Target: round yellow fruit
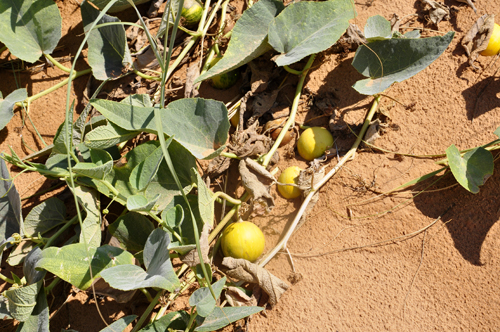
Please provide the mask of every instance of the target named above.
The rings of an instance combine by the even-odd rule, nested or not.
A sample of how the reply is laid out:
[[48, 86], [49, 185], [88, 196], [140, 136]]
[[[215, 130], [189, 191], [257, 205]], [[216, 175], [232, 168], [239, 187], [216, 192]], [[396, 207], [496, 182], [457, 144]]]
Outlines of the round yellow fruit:
[[227, 226], [222, 235], [221, 240], [221, 245], [224, 255], [235, 258], [242, 258], [254, 263], [260, 256], [263, 253], [265, 245], [265, 238], [260, 228], [251, 222], [245, 221], [240, 221]]
[[482, 51], [480, 54], [484, 56], [492, 56], [497, 55], [500, 51], [500, 27], [499, 25], [495, 23], [493, 33], [488, 43], [486, 50]]
[[230, 120], [230, 121], [233, 126], [233, 127], [237, 128], [237, 127], [239, 123], [239, 119], [240, 115], [239, 114], [239, 110], [236, 111], [236, 112]]
[[320, 127], [312, 127], [305, 130], [300, 137], [297, 143], [297, 148], [299, 153], [301, 157], [309, 161], [322, 156], [326, 150], [332, 147], [334, 140], [332, 135], [327, 129]]
[[[298, 184], [298, 177], [302, 169], [297, 166], [291, 166], [284, 170], [280, 175], [278, 182], [283, 183], [294, 184]], [[283, 197], [288, 199], [292, 199], [296, 198], [300, 196], [302, 192], [298, 187], [283, 185], [278, 185], [278, 190]]]

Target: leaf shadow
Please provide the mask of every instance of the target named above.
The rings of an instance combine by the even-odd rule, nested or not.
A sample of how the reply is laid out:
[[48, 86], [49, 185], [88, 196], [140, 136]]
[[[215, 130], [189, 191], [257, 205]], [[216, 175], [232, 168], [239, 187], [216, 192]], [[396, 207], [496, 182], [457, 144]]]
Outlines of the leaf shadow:
[[472, 121], [474, 119], [500, 106], [500, 94], [497, 92], [500, 91], [500, 79], [490, 76], [481, 81], [478, 82], [466, 89], [462, 91], [462, 95], [466, 103], [466, 110], [468, 119]]
[[[480, 266], [484, 264], [484, 260], [481, 256], [482, 246], [489, 231], [496, 222], [500, 220], [498, 197], [500, 196], [500, 172], [496, 171], [480, 189], [479, 194], [472, 194], [459, 185], [450, 188], [446, 188], [457, 183], [450, 172], [443, 179], [429, 189], [444, 189], [439, 191], [425, 192], [417, 196], [413, 199], [415, 206], [425, 215], [431, 218], [435, 219], [441, 216], [441, 223], [444, 223], [454, 243], [455, 247], [465, 260], [476, 266]], [[433, 177], [427, 181], [434, 182], [438, 177]], [[416, 186], [412, 190], [417, 190]]]

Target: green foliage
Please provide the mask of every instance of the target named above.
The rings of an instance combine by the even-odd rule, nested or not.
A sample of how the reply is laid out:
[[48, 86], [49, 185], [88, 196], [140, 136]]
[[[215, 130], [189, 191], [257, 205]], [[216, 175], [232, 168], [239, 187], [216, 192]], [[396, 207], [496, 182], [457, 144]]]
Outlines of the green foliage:
[[131, 212], [119, 217], [113, 224], [109, 225], [108, 229], [111, 235], [118, 239], [122, 248], [131, 252], [137, 252], [143, 250], [149, 235], [155, 228], [152, 222], [144, 216], [135, 212]]
[[134, 321], [137, 316], [135, 315], [128, 315], [130, 316], [126, 316], [119, 319], [100, 331], [101, 332], [113, 332], [124, 331], [130, 323]]
[[51, 0], [25, 0], [21, 1], [11, 0], [0, 0], [0, 41], [7, 46], [12, 54], [21, 59], [28, 62], [33, 63], [39, 59], [43, 53], [50, 55], [57, 45], [61, 36], [62, 19], [57, 6], [55, 2]]
[[359, 47], [351, 64], [363, 75], [370, 78], [358, 81], [353, 87], [360, 93], [367, 95], [374, 95], [382, 92], [396, 82], [401, 82], [415, 75], [427, 67], [441, 55], [447, 48], [451, 42], [454, 36], [454, 32], [449, 32], [445, 35], [420, 39], [406, 38], [394, 38], [388, 39], [388, 34], [387, 25], [382, 17], [377, 16], [373, 19], [369, 20], [365, 29], [370, 37], [367, 46], [363, 45]]
[[55, 197], [51, 197], [33, 208], [26, 217], [24, 221], [24, 231], [26, 236], [34, 236], [40, 233], [42, 234], [65, 222], [66, 220], [66, 206], [62, 201]]
[[[81, 6], [82, 19], [84, 26], [84, 31], [90, 34], [88, 41], [88, 61], [92, 69], [94, 77], [99, 80], [105, 80], [111, 78], [118, 78], [122, 73], [122, 69], [132, 63], [130, 53], [126, 39], [124, 26], [120, 25], [110, 25], [98, 28], [89, 32], [90, 27], [100, 14], [100, 11], [96, 9], [91, 5], [85, 1]], [[114, 22], [122, 22], [117, 18], [105, 14], [97, 23], [100, 24]]]
[[11, 93], [4, 99], [0, 103], [0, 130], [2, 130], [9, 122], [14, 115], [13, 110], [17, 102], [25, 100], [27, 97], [27, 90], [23, 88], [15, 90]]
[[181, 285], [174, 271], [170, 260], [168, 247], [170, 240], [168, 233], [158, 228], [151, 233], [146, 242], [144, 249], [143, 257], [146, 270], [136, 265], [132, 264], [115, 266], [102, 271], [101, 275], [111, 287], [125, 291], [149, 287], [155, 287], [167, 290], [172, 292]]
[[[202, 317], [206, 317], [212, 313], [216, 306], [216, 299], [212, 295], [208, 287], [203, 287], [198, 289], [193, 293], [189, 299], [189, 304], [192, 306], [196, 306], [197, 314]], [[212, 287], [214, 291], [217, 298], [219, 297], [221, 293], [226, 281], [226, 277], [224, 277], [213, 284]]]
[[483, 185], [489, 177], [493, 174], [494, 166], [493, 154], [482, 147], [475, 148], [461, 156], [460, 152], [455, 145], [451, 145], [446, 151], [447, 156], [450, 168], [455, 178], [460, 185], [472, 193], [479, 193], [479, 186]]
[[199, 326], [193, 331], [202, 332], [215, 331], [228, 325], [238, 320], [251, 315], [260, 312], [265, 308], [259, 307], [215, 307], [211, 314], [204, 319], [199, 319]]
[[23, 220], [21, 208], [21, 201], [16, 188], [10, 178], [10, 175], [4, 160], [0, 158], [0, 245], [5, 245], [6, 240], [16, 233], [22, 233], [23, 225]]
[[331, 1], [319, 2], [306, 1], [291, 4], [274, 19], [269, 26], [269, 42], [275, 50], [282, 53], [274, 59], [278, 66], [289, 65], [299, 61], [309, 55], [318, 53], [325, 50], [331, 46], [340, 38], [347, 28], [349, 24], [349, 19], [355, 18], [355, 10], [351, 0], [329, 0]]
[[241, 17], [234, 26], [231, 39], [224, 57], [205, 73], [197, 78], [194, 82], [200, 82], [206, 79], [229, 72], [247, 63], [272, 49], [267, 40], [269, 25], [272, 21], [284, 8], [283, 2], [276, 0], [260, 0], [250, 8], [244, 11]]

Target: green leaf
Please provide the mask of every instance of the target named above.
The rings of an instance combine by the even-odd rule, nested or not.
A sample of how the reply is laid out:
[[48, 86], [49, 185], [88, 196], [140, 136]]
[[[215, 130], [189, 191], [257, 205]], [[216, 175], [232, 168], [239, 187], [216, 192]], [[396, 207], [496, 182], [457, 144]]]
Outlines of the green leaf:
[[100, 126], [94, 129], [85, 135], [84, 143], [87, 147], [92, 148], [105, 149], [132, 138], [138, 135], [141, 132], [135, 131], [129, 131], [121, 128], [117, 126], [112, 123], [108, 123], [108, 124], [104, 126]]
[[[215, 157], [224, 149], [228, 137], [229, 123], [227, 109], [224, 104], [218, 101], [199, 98], [176, 100], [168, 104], [167, 108], [162, 110], [162, 118], [163, 130], [166, 135], [171, 136], [198, 159], [210, 159]], [[132, 131], [144, 131], [156, 134], [156, 126], [154, 122], [154, 111], [152, 107], [142, 107], [98, 99], [92, 99], [91, 104], [109, 120], [124, 129]]]
[[[180, 227], [180, 233], [184, 240], [184, 245], [191, 244], [195, 244], [193, 224], [190, 213], [184, 213], [184, 219]], [[200, 234], [204, 224], [200, 215], [198, 204], [198, 195], [187, 195], [188, 200], [193, 212], [197, 225], [199, 235]], [[184, 211], [189, 211], [187, 205], [182, 196], [178, 195], [178, 196], [173, 197], [172, 201], [167, 205], [165, 209], [170, 209], [177, 206], [181, 206]]]
[[43, 233], [65, 222], [66, 212], [66, 206], [62, 201], [55, 197], [51, 197], [33, 208], [29, 213], [24, 222], [24, 231], [27, 236], [35, 236], [39, 233]]
[[214, 66], [205, 73], [197, 78], [194, 82], [200, 82], [211, 77], [225, 73], [235, 69], [247, 63], [272, 49], [267, 40], [268, 28], [273, 19], [284, 9], [283, 2], [276, 0], [260, 0], [251, 7], [243, 12], [242, 16], [237, 21], [232, 31], [232, 36], [223, 58]]
[[[51, 247], [47, 248], [42, 251], [42, 258], [35, 267], [44, 269], [52, 273], [71, 284], [80, 289], [85, 290], [91, 286], [92, 280], [90, 276], [89, 264], [85, 243], [69, 244], [61, 248]], [[119, 248], [114, 247], [107, 245], [97, 248], [89, 247], [89, 255], [91, 258], [91, 262], [93, 279], [100, 277], [101, 272], [105, 269], [115, 266], [134, 263], [134, 259], [133, 255]]]
[[[66, 121], [64, 121], [58, 128], [56, 132], [56, 134], [53, 141], [53, 145], [52, 154], [63, 154], [66, 156], [68, 149], [66, 145], [66, 139], [67, 135], [66, 130]], [[69, 115], [69, 122], [73, 125], [73, 121], [74, 101], [71, 105]]]
[[[18, 89], [9, 94], [0, 104], [0, 130], [2, 130], [9, 122], [15, 113], [13, 112], [16, 102], [24, 101], [27, 97], [27, 90], [23, 88], [22, 89]], [[2, 0], [0, 0], [0, 5], [1, 3]], [[1, 18], [1, 13], [0, 16]]]
[[364, 33], [366, 40], [370, 42], [377, 40], [391, 39], [392, 35], [392, 31], [390, 22], [380, 15], [369, 17], [365, 26]]
[[141, 267], [132, 264], [116, 266], [102, 271], [101, 275], [110, 286], [124, 291], [150, 287], [158, 287], [173, 292], [176, 288], [180, 287], [180, 283], [174, 271], [170, 260], [168, 247], [170, 240], [168, 233], [157, 227], [149, 236], [144, 249], [143, 256], [146, 272]]
[[92, 161], [91, 163], [85, 162], [80, 162], [75, 165], [72, 170], [77, 174], [89, 177], [94, 179], [101, 180], [105, 178], [111, 171], [113, 167], [113, 159], [109, 153], [103, 150], [97, 149], [90, 149], [90, 153]]
[[0, 319], [5, 320], [9, 319], [13, 319], [8, 310], [8, 300], [4, 296], [0, 295]]
[[20, 243], [10, 252], [8, 259], [7, 257], [7, 263], [11, 266], [16, 266], [22, 263], [25, 258], [29, 253], [36, 245], [36, 243], [29, 241], [24, 241]]
[[[99, 80], [104, 80], [119, 77], [126, 66], [132, 62], [126, 39], [125, 30], [123, 25], [111, 25], [98, 28], [91, 31], [88, 40], [88, 61], [92, 69], [94, 77]], [[82, 2], [81, 9], [82, 19], [84, 26], [84, 32], [89, 33], [89, 28], [101, 12], [86, 2]], [[111, 22], [121, 22], [118, 18], [108, 15], [104, 15], [96, 24], [101, 24]]]
[[[190, 306], [196, 306], [196, 309], [199, 316], [203, 317], [207, 317], [214, 309], [216, 305], [216, 300], [212, 295], [208, 287], [203, 287], [198, 289], [190, 296], [189, 301]], [[224, 277], [213, 284], [212, 288], [218, 299], [224, 286], [226, 281], [226, 277]]]
[[[128, 1], [129, 0], [119, 0], [114, 4], [112, 5], [108, 12], [110, 13], [114, 13], [122, 11], [126, 9], [131, 8], [131, 6]], [[93, 3], [95, 6], [102, 10], [111, 0], [90, 0], [89, 2]], [[150, 0], [134, 0], [133, 3], [137, 5], [138, 5], [146, 2]]]
[[33, 311], [36, 304], [36, 300], [39, 292], [43, 287], [43, 280], [36, 282], [36, 283], [19, 288], [13, 288], [8, 290], [3, 293], [8, 300], [8, 310], [13, 318], [18, 320], [22, 322], [28, 319]]
[[500, 127], [498, 127], [494, 132], [495, 135], [500, 138]]
[[451, 145], [446, 151], [446, 153], [451, 170], [457, 182], [470, 192], [475, 193], [479, 193], [479, 186], [483, 185], [488, 178], [493, 174], [494, 168], [494, 161], [491, 152], [481, 147], [476, 148], [466, 153], [462, 157], [455, 145]]
[[83, 221], [82, 228], [79, 239], [80, 244], [85, 242], [90, 246], [95, 247], [99, 247], [101, 243], [101, 225], [100, 202], [97, 191], [92, 188], [81, 186], [76, 186], [74, 191], [79, 203], [86, 211], [86, 216]]
[[42, 270], [43, 271], [36, 270], [36, 266], [38, 262], [42, 257], [42, 250], [38, 247], [34, 248], [27, 256], [23, 264], [23, 271], [26, 281], [28, 285], [33, 284], [41, 280], [46, 276], [46, 272]]
[[185, 330], [190, 318], [189, 314], [185, 311], [177, 311], [175, 312], [169, 312], [169, 313], [140, 330], [139, 332], [151, 332], [168, 331], [168, 329], [177, 330]]
[[[10, 178], [9, 172], [4, 160], [0, 158], [0, 242], [10, 237], [15, 233], [23, 234], [23, 221], [21, 209], [21, 201], [16, 188]], [[1, 251], [0, 252], [0, 259], [1, 257]]]
[[38, 293], [36, 300], [36, 304], [32, 311], [30, 315], [25, 321], [20, 323], [16, 332], [34, 332], [32, 331], [41, 332], [49, 332], [49, 310], [46, 295], [43, 287]]
[[[142, 190], [146, 188], [156, 175], [163, 159], [163, 153], [161, 147], [157, 147], [146, 159], [136, 166], [133, 170], [130, 176], [130, 183], [135, 189]], [[172, 140], [172, 136], [166, 142], [167, 149]]]
[[179, 228], [181, 225], [184, 219], [184, 211], [182, 207], [183, 206], [177, 205], [176, 206], [168, 209], [164, 209], [161, 216], [163, 220], [167, 223], [167, 225], [173, 229]]
[[201, 219], [206, 223], [213, 227], [214, 211], [214, 205], [213, 194], [207, 186], [199, 174], [196, 168], [191, 169], [194, 179], [195, 184], [196, 183], [198, 191], [198, 207]]
[[42, 53], [51, 54], [61, 37], [62, 20], [57, 6], [55, 2], [51, 0], [0, 0], [0, 41], [5, 44], [13, 55], [27, 62], [34, 63], [41, 57]]
[[158, 195], [156, 195], [150, 202], [144, 195], [138, 194], [137, 195], [133, 195], [128, 197], [126, 206], [129, 211], [141, 211], [148, 212], [152, 210], [160, 197], [159, 193]]
[[395, 82], [400, 82], [413, 76], [427, 67], [443, 53], [451, 42], [455, 32], [449, 32], [443, 36], [430, 37], [423, 39], [411, 39], [403, 38], [399, 39], [379, 40], [369, 43], [368, 47], [363, 45], [359, 47], [353, 60], [352, 64], [361, 74], [371, 78], [358, 81], [353, 87], [361, 94], [372, 95], [382, 92]]
[[155, 228], [152, 222], [144, 216], [138, 213], [131, 212], [119, 217], [113, 224], [109, 225], [108, 230], [112, 236], [118, 239], [123, 249], [134, 252], [141, 251], [143, 250], [148, 237]]
[[126, 316], [119, 319], [100, 331], [101, 332], [117, 332], [124, 331], [130, 323], [134, 321], [137, 316], [135, 315], [128, 315], [130, 316]]
[[203, 322], [193, 331], [201, 332], [205, 332], [214, 331], [224, 327], [228, 325], [233, 322], [259, 312], [265, 308], [259, 307], [223, 307], [225, 308], [216, 307], [209, 316], [204, 319]]
[[309, 55], [318, 53], [327, 49], [333, 45], [339, 39], [349, 26], [349, 20], [355, 17], [356, 13], [353, 5], [350, 0], [329, 0], [331, 1], [319, 2], [306, 1], [291, 4], [277, 16], [269, 26], [269, 43], [274, 49], [282, 54], [277, 56], [274, 60], [278, 66], [289, 65], [299, 61]]

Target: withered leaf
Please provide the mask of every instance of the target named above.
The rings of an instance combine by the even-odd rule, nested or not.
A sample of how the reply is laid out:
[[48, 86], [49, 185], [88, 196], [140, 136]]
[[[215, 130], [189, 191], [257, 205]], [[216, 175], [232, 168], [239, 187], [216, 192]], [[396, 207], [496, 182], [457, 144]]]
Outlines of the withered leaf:
[[246, 160], [242, 159], [239, 163], [238, 167], [241, 177], [243, 186], [248, 192], [251, 196], [253, 200], [254, 208], [254, 212], [261, 214], [268, 212], [274, 207], [274, 200], [270, 193], [270, 186], [267, 186], [262, 182], [266, 180], [266, 178], [262, 176], [258, 176], [258, 172], [253, 172], [248, 168]]
[[469, 59], [469, 64], [474, 68], [478, 69], [478, 67], [474, 65], [475, 60], [479, 57], [480, 52], [484, 51], [487, 47], [490, 39], [493, 33], [494, 25], [494, 14], [485, 14], [478, 19], [467, 33], [462, 40], [461, 44], [465, 49]]
[[186, 79], [184, 97], [187, 98], [195, 98], [199, 96], [199, 92], [196, 87], [194, 83], [195, 79], [199, 77], [200, 75], [200, 69], [197, 61], [196, 63], [192, 63], [188, 68], [186, 74]]
[[477, 12], [477, 10], [473, 2], [477, 1], [475, 0], [456, 0], [459, 2], [468, 4], [474, 11], [476, 14]]
[[230, 257], [224, 257], [222, 264], [228, 268], [227, 275], [233, 278], [244, 282], [253, 283], [257, 283], [269, 296], [269, 303], [271, 307], [275, 306], [283, 294], [289, 287], [289, 285], [277, 277], [268, 272], [266, 269], [250, 262], [244, 259], [237, 259]]
[[432, 23], [436, 25], [437, 25], [443, 20], [449, 20], [450, 18], [450, 8], [446, 5], [443, 3], [437, 1], [427, 0], [421, 0], [422, 4], [424, 5], [424, 9], [430, 10], [429, 11], [429, 18]]
[[258, 305], [257, 300], [253, 294], [250, 296], [246, 294], [243, 290], [237, 287], [232, 286], [228, 286], [226, 290], [225, 294], [227, 301], [230, 305], [234, 307], [245, 306], [254, 306]]
[[[206, 222], [203, 227], [202, 232], [200, 236], [200, 247], [204, 263], [208, 263], [210, 260], [208, 256], [209, 248], [210, 250], [210, 245], [208, 239], [209, 233], [212, 227]], [[193, 249], [186, 254], [180, 257], [181, 261], [190, 267], [194, 267], [200, 264], [199, 256], [197, 249]]]

